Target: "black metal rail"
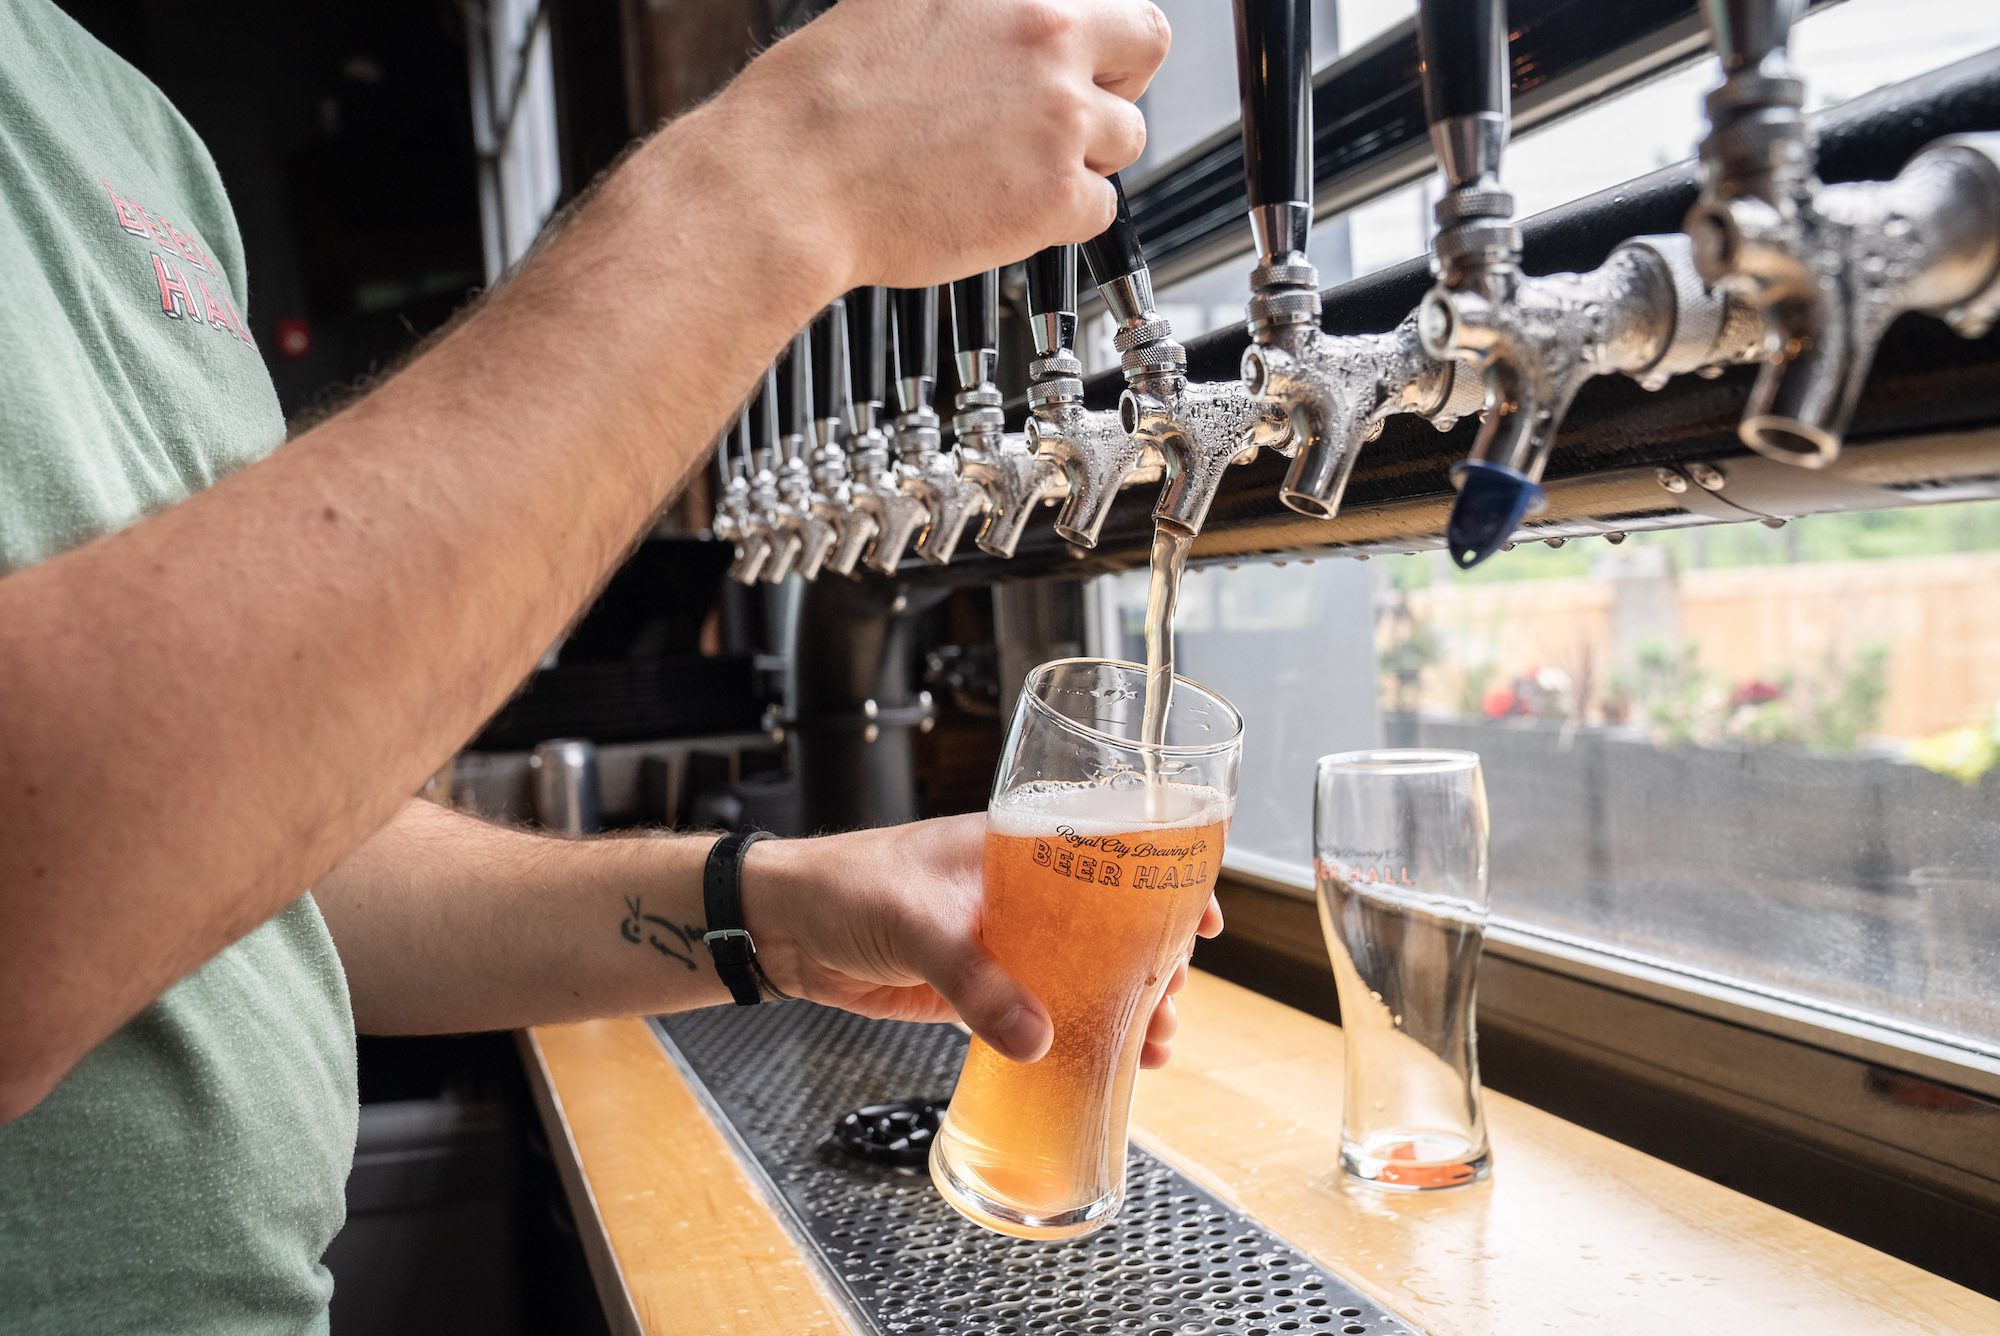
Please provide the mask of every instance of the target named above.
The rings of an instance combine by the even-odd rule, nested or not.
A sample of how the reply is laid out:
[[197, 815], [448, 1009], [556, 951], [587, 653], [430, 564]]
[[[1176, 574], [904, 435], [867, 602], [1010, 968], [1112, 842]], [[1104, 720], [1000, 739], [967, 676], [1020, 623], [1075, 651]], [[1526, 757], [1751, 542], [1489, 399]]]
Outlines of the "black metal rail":
[[[1534, 529], [1536, 537], [1560, 537], [2000, 495], [2000, 334], [1962, 341], [1935, 320], [1913, 315], [1898, 322], [1881, 346], [1843, 457], [1833, 469], [1816, 472], [1773, 463], [1745, 451], [1734, 435], [1750, 376], [1746, 367], [1712, 381], [1685, 376], [1653, 394], [1622, 378], [1595, 379], [1575, 400], [1546, 480], [1550, 507]], [[1396, 417], [1361, 451], [1339, 518], [1319, 521], [1288, 511], [1277, 498], [1285, 461], [1270, 457], [1231, 471], [1194, 552], [1195, 560], [1224, 560], [1261, 553], [1413, 551], [1438, 546], [1451, 496], [1448, 468], [1466, 453], [1475, 424], [1442, 434], [1414, 417]], [[1818, 117], [1821, 173], [1829, 181], [1888, 178], [1921, 146], [1945, 134], [2000, 128], [2000, 47], [1916, 79], [1855, 100]], [[1683, 163], [1541, 215], [1523, 224], [1530, 273], [1593, 268], [1629, 236], [1676, 231], [1696, 191], [1696, 172]], [[1116, 505], [1097, 549], [1085, 554], [1070, 548], [1037, 516], [1011, 562], [963, 556], [946, 567], [905, 566], [902, 578], [965, 583], [1122, 569], [1146, 560], [1154, 488], [1129, 489]], [[1323, 325], [1335, 334], [1388, 330], [1414, 308], [1431, 281], [1424, 262], [1415, 260], [1326, 291]], [[1247, 338], [1239, 326], [1191, 342], [1189, 373], [1201, 379], [1234, 377]], [[1114, 405], [1122, 382], [1114, 372], [1086, 383], [1093, 406]], [[1687, 467], [1700, 462], [1721, 466], [1721, 490], [1701, 485]]]

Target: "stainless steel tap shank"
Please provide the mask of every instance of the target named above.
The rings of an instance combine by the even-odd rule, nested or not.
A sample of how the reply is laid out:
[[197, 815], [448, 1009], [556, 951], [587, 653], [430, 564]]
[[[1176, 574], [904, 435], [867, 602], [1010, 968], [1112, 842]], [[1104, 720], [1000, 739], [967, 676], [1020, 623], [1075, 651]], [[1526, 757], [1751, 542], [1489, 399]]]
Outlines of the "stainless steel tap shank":
[[1705, 185], [1685, 224], [1702, 275], [1753, 302], [1765, 316], [1763, 364], [1738, 431], [1744, 444], [1774, 459], [1819, 469], [1835, 460], [1882, 334], [1899, 315], [1913, 310], [1941, 318], [1963, 337], [1980, 337], [2000, 312], [2000, 134], [1975, 134], [1940, 140], [1919, 151], [1892, 181], [1823, 185], [1817, 178], [1814, 150], [1803, 119], [1804, 84], [1789, 61], [1788, 38], [1796, 0], [1709, 0], [1704, 6], [1725, 78], [1706, 100], [1710, 127], [1701, 145]]

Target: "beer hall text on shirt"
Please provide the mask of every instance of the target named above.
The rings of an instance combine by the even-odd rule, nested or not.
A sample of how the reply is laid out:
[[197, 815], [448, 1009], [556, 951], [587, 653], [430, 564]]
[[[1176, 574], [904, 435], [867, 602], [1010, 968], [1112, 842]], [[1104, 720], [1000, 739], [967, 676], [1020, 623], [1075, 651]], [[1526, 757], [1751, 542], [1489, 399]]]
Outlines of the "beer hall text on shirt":
[[158, 249], [148, 256], [162, 316], [189, 321], [234, 336], [247, 345], [256, 345], [220, 274], [198, 239], [162, 216], [147, 209], [137, 201], [121, 195], [107, 182], [99, 181], [108, 196], [117, 226], [126, 233], [149, 242]]

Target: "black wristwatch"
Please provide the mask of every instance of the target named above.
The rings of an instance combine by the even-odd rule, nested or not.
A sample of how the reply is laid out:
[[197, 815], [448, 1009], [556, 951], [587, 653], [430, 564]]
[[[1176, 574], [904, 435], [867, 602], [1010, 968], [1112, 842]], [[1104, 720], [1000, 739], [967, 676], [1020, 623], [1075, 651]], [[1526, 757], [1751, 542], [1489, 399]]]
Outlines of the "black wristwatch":
[[747, 849], [752, 843], [771, 837], [768, 832], [746, 831], [725, 835], [712, 847], [704, 869], [704, 906], [707, 929], [703, 937], [720, 977], [738, 1006], [757, 1005], [766, 994], [781, 999], [788, 997], [773, 985], [757, 960], [755, 943], [745, 925], [741, 897], [741, 875]]

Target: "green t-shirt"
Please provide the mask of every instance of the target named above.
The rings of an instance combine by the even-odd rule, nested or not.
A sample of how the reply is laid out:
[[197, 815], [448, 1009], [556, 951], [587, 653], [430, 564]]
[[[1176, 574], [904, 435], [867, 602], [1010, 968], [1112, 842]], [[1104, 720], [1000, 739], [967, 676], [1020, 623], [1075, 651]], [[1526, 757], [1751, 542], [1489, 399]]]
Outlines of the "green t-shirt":
[[[84, 1059], [36, 1109], [0, 1131], [0, 1331], [10, 1335], [323, 1332], [332, 1281], [319, 1259], [342, 1221], [357, 1116], [352, 1015], [335, 948], [311, 898], [307, 895], [185, 978]], [[171, 505], [277, 447], [283, 422], [266, 370], [244, 324], [245, 270], [239, 237], [219, 176], [197, 137], [154, 86], [44, 0], [0, 0], [0, 256], [5, 256], [6, 300], [0, 303], [0, 571], [19, 569]]]

